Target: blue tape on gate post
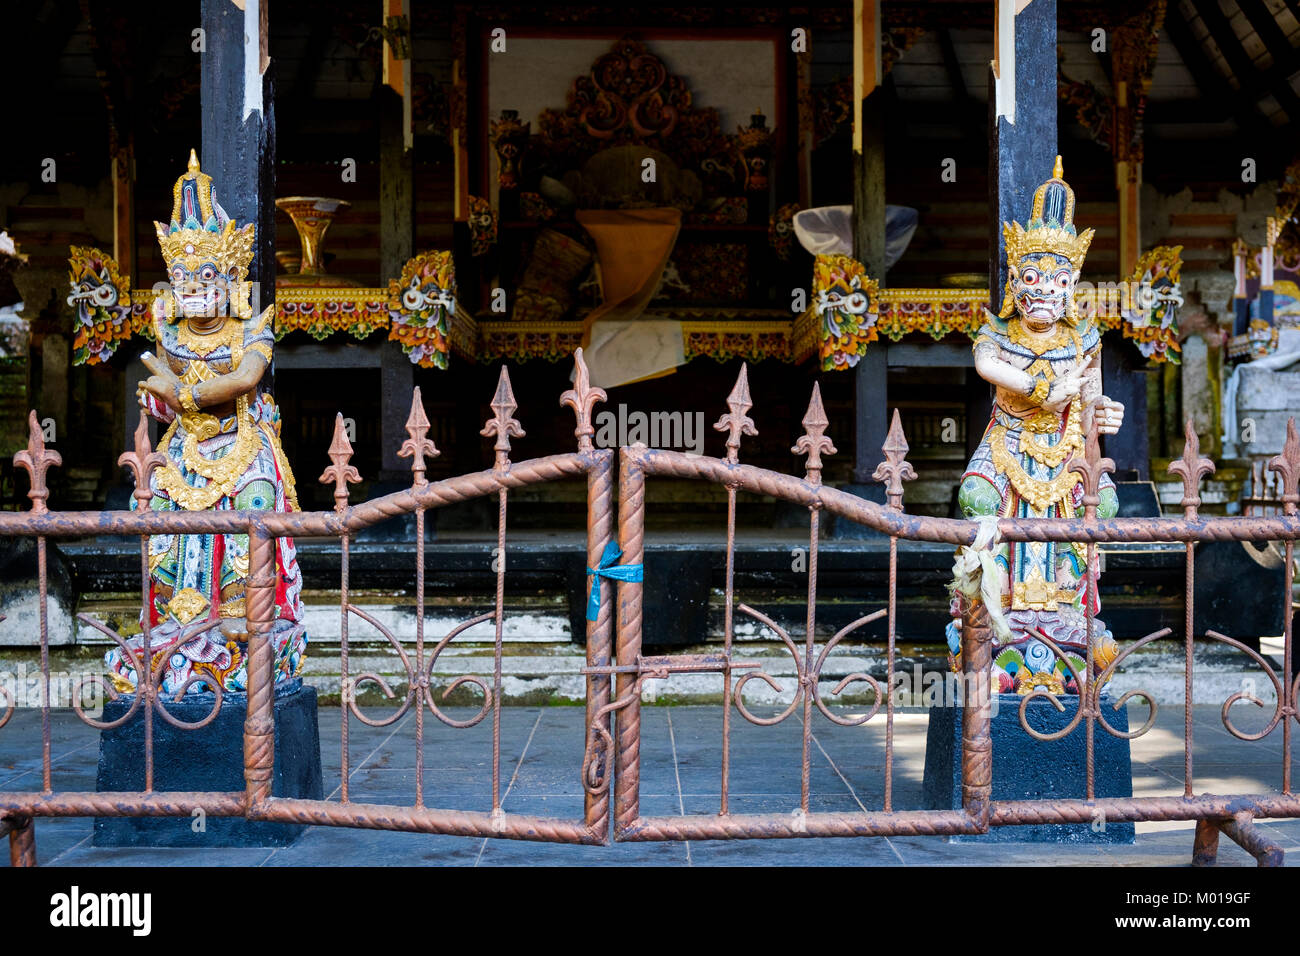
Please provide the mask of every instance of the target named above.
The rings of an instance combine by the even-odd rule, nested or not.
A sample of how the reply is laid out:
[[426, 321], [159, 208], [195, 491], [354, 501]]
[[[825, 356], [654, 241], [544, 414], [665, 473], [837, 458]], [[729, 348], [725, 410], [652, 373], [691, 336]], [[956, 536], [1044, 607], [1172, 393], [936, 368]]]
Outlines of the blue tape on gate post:
[[586, 616], [588, 621], [596, 621], [599, 613], [601, 589], [601, 578], [618, 581], [640, 583], [643, 579], [643, 565], [639, 563], [621, 565], [615, 564], [622, 555], [622, 550], [613, 542], [608, 542], [597, 568], [587, 567], [586, 572], [589, 577], [593, 577], [591, 584]]

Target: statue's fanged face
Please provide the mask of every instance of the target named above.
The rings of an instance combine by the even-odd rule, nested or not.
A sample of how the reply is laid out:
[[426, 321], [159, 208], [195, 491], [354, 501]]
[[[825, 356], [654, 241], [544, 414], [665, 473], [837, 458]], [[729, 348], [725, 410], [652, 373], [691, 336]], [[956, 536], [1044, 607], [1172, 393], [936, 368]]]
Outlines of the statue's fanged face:
[[228, 314], [230, 283], [237, 278], [234, 270], [228, 275], [220, 271], [215, 264], [209, 261], [199, 262], [188, 262], [179, 259], [170, 264], [170, 280], [178, 314], [187, 317], [209, 317], [224, 316]]
[[1017, 311], [1024, 317], [1038, 323], [1052, 323], [1064, 317], [1078, 277], [1067, 258], [1059, 255], [1046, 254], [1022, 257], [1018, 267], [1011, 268], [1010, 282]]

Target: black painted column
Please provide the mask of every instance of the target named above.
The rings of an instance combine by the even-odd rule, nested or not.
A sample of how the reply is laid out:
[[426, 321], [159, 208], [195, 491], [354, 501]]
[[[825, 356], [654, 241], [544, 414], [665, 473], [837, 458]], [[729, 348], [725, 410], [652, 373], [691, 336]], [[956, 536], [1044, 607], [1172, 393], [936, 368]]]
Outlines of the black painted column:
[[1016, 15], [1017, 0], [997, 0], [995, 27], [995, 60], [990, 72], [990, 208], [994, 213], [990, 221], [990, 308], [995, 312], [1001, 307], [1006, 278], [1006, 257], [1001, 225], [1005, 222], [1025, 222], [1030, 214], [1035, 189], [1051, 176], [1057, 149], [1057, 108], [1058, 86], [1056, 0], [1032, 0]]
[[[413, 172], [414, 152], [406, 126], [404, 97], [387, 85], [381, 85], [375, 93], [380, 117], [380, 217], [381, 285], [400, 276], [402, 267], [414, 254], [414, 187]], [[398, 457], [397, 453], [406, 437], [405, 422], [409, 413], [414, 379], [412, 362], [395, 341], [381, 343], [381, 478], [385, 480], [409, 480], [409, 461]]]
[[[855, 40], [855, 78], [860, 84], [855, 95], [861, 98], [854, 133], [854, 257], [864, 264], [867, 275], [885, 288], [886, 215], [885, 208], [884, 90], [881, 84], [880, 0], [855, 0], [855, 20], [859, 28]], [[871, 344], [855, 369], [855, 455], [853, 471], [853, 484], [873, 483], [872, 472], [883, 457], [881, 449], [887, 434], [890, 416], [887, 389], [887, 343], [882, 339]]]
[[199, 158], [203, 171], [213, 177], [218, 201], [229, 215], [241, 225], [256, 222], [256, 246], [249, 277], [254, 283], [253, 306], [258, 310], [274, 303], [275, 256], [275, 137], [273, 68], [268, 56], [267, 0], [245, 0], [243, 10], [231, 0], [201, 0], [200, 24], [204, 32], [201, 60], [202, 139]]

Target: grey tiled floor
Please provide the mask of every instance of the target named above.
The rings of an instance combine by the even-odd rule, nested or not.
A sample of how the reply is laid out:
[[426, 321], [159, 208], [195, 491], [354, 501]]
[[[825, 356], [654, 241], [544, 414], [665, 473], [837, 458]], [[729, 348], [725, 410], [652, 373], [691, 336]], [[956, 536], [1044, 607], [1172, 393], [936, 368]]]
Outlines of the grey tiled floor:
[[[93, 847], [90, 819], [39, 819], [36, 825], [38, 857], [42, 864], [95, 865], [629, 865], [1089, 865], [1186, 865], [1190, 859], [1193, 828], [1186, 822], [1139, 824], [1136, 845], [1082, 846], [956, 843], [937, 838], [700, 841], [585, 847], [310, 826], [292, 846], [274, 849], [178, 849]], [[572, 819], [581, 817], [583, 796], [578, 777], [584, 739], [583, 710], [577, 707], [519, 708], [502, 710], [500, 778], [505, 812]], [[716, 814], [719, 800], [721, 711], [719, 707], [648, 707], [643, 709], [641, 808], [646, 815]], [[879, 809], [883, 804], [885, 755], [883, 714], [857, 729], [838, 726], [815, 714], [811, 750], [811, 806], [816, 810]], [[801, 740], [798, 714], [774, 727], [755, 727], [733, 713], [730, 808], [733, 813], [790, 812], [799, 804]], [[1214, 706], [1193, 709], [1195, 790], [1204, 793], [1278, 793], [1281, 785], [1281, 729], [1260, 742], [1243, 742], [1226, 733]], [[461, 731], [426, 718], [425, 800], [427, 806], [486, 811], [491, 808], [491, 719]], [[350, 720], [349, 794], [351, 801], [411, 805], [415, 793], [414, 717], [409, 713], [390, 727], [374, 728]], [[1134, 790], [1137, 795], [1181, 795], [1183, 788], [1183, 710], [1163, 707], [1153, 730], [1133, 742]], [[56, 712], [53, 727], [53, 783], [55, 790], [94, 790], [98, 735], [68, 712]], [[40, 789], [39, 713], [20, 711], [0, 734], [0, 791]], [[925, 713], [907, 712], [896, 717], [893, 804], [898, 809], [920, 807], [926, 726]], [[319, 712], [326, 796], [338, 800], [341, 778], [339, 709]], [[1288, 863], [1300, 862], [1300, 822], [1262, 822], [1288, 852]], [[1254, 860], [1225, 838], [1220, 841], [1220, 864], [1254, 866]], [[1133, 708], [1134, 727], [1146, 717], [1142, 708]]]

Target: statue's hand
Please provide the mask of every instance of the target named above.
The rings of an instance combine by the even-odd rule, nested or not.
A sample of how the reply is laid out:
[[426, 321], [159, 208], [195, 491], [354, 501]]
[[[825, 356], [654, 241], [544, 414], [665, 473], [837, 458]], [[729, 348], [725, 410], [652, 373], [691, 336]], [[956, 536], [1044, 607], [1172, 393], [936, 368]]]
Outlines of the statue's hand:
[[1124, 404], [1100, 395], [1095, 404], [1093, 410], [1093, 426], [1100, 435], [1113, 435], [1117, 433], [1122, 425], [1124, 416]]
[[152, 373], [147, 380], [138, 383], [137, 395], [143, 402], [143, 393], [148, 392], [175, 411], [180, 412], [181, 408], [179, 396], [182, 384], [178, 376], [163, 362], [148, 352], [141, 354], [141, 361]]
[[1083, 387], [1085, 364], [1080, 363], [1063, 374], [1054, 381], [1045, 398], [1042, 407], [1049, 411], [1059, 414], [1070, 402], [1078, 399]]
[[177, 380], [169, 380], [159, 376], [150, 376], [146, 381], [139, 383], [137, 391], [146, 391], [154, 396], [160, 401], [177, 412], [182, 411], [179, 396], [180, 385]]

